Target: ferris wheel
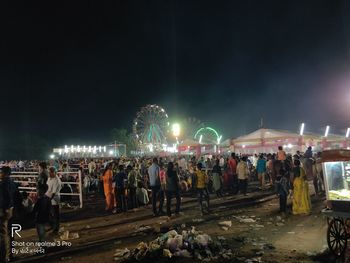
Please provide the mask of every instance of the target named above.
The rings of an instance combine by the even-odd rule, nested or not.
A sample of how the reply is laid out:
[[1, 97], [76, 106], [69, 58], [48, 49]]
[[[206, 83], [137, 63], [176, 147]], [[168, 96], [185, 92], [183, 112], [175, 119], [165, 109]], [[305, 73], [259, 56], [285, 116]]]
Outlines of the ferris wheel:
[[146, 105], [146, 106], [141, 108], [141, 109], [137, 114], [133, 124], [133, 133], [136, 139], [139, 144], [150, 144], [155, 146], [158, 145], [166, 144], [166, 135], [169, 130], [168, 116], [164, 109], [157, 105]]

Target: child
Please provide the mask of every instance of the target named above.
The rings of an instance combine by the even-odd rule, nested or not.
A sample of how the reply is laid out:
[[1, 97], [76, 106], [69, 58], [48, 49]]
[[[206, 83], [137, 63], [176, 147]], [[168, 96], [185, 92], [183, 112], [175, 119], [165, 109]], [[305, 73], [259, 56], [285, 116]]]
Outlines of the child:
[[138, 187], [136, 191], [137, 200], [139, 205], [143, 205], [144, 206], [148, 205], [149, 201], [149, 199], [147, 191], [143, 186], [143, 184], [142, 182], [138, 182]]
[[287, 198], [289, 193], [290, 187], [288, 177], [287, 179], [286, 174], [283, 169], [280, 169], [278, 174], [276, 176], [276, 191], [280, 201], [280, 212], [283, 214], [287, 213], [286, 212], [287, 202]]
[[51, 199], [47, 196], [45, 194], [49, 186], [45, 185], [41, 185], [38, 190], [39, 197], [33, 208], [33, 213], [35, 217], [36, 227], [40, 243], [41, 242], [43, 242], [45, 238], [45, 225], [50, 222], [49, 221], [50, 214], [51, 208]]

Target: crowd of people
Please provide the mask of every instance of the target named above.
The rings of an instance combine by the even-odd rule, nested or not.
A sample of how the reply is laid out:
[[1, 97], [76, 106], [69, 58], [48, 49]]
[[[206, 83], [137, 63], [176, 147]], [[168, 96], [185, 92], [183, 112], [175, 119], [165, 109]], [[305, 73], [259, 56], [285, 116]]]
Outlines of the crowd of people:
[[[258, 180], [261, 191], [274, 187], [280, 200], [280, 212], [287, 213], [287, 198], [293, 194], [292, 209], [292, 214], [308, 214], [311, 210], [311, 206], [308, 180], [312, 180], [316, 194], [321, 194], [324, 189], [322, 170], [320, 162], [321, 154], [314, 155], [310, 146], [304, 154], [298, 152], [292, 156], [279, 147], [278, 151], [273, 154], [237, 155], [233, 152], [228, 156], [203, 156], [198, 159], [192, 156], [152, 157], [109, 159], [90, 159], [52, 160], [48, 162], [30, 161], [13, 161], [0, 163], [0, 192], [5, 193], [0, 196], [1, 249], [4, 262], [10, 259], [11, 254], [9, 250], [10, 246], [9, 240], [8, 225], [11, 220], [16, 201], [16, 196], [20, 196], [22, 209], [34, 216], [39, 240], [44, 242], [46, 233], [46, 226], [50, 225], [51, 231], [56, 235], [59, 230], [62, 183], [57, 171], [66, 172], [74, 170], [81, 170], [83, 180], [81, 189], [87, 196], [92, 192], [100, 193], [105, 199], [106, 211], [110, 213], [124, 213], [129, 210], [144, 206], [151, 206], [153, 217], [167, 215], [171, 220], [172, 215], [181, 215], [181, 197], [185, 195], [197, 196], [198, 202], [198, 207], [202, 215], [210, 213], [210, 193], [222, 199], [226, 194], [235, 194], [248, 195], [247, 187], [249, 182]], [[26, 171], [39, 169], [36, 181], [36, 190], [37, 196], [36, 200], [31, 200], [26, 192], [19, 194], [16, 186], [10, 178], [11, 171]], [[176, 201], [175, 212], [170, 207], [174, 197]]]

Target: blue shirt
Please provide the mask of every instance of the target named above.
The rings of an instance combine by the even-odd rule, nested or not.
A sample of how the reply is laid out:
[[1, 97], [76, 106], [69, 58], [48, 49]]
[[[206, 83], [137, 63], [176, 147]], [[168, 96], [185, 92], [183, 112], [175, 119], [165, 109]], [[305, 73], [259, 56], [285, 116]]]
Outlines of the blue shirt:
[[264, 159], [259, 159], [257, 162], [257, 168], [256, 166], [257, 173], [265, 173], [266, 171], [266, 160]]

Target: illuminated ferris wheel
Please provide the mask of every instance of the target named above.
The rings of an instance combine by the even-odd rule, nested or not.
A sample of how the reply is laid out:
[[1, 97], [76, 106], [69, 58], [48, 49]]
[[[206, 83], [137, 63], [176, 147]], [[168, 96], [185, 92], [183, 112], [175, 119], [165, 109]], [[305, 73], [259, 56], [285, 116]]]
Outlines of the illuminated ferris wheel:
[[133, 124], [133, 133], [137, 141], [141, 145], [146, 145], [146, 144], [155, 146], [159, 145], [166, 144], [166, 135], [169, 130], [168, 116], [164, 109], [157, 105], [147, 105], [141, 108], [141, 109], [137, 114]]

